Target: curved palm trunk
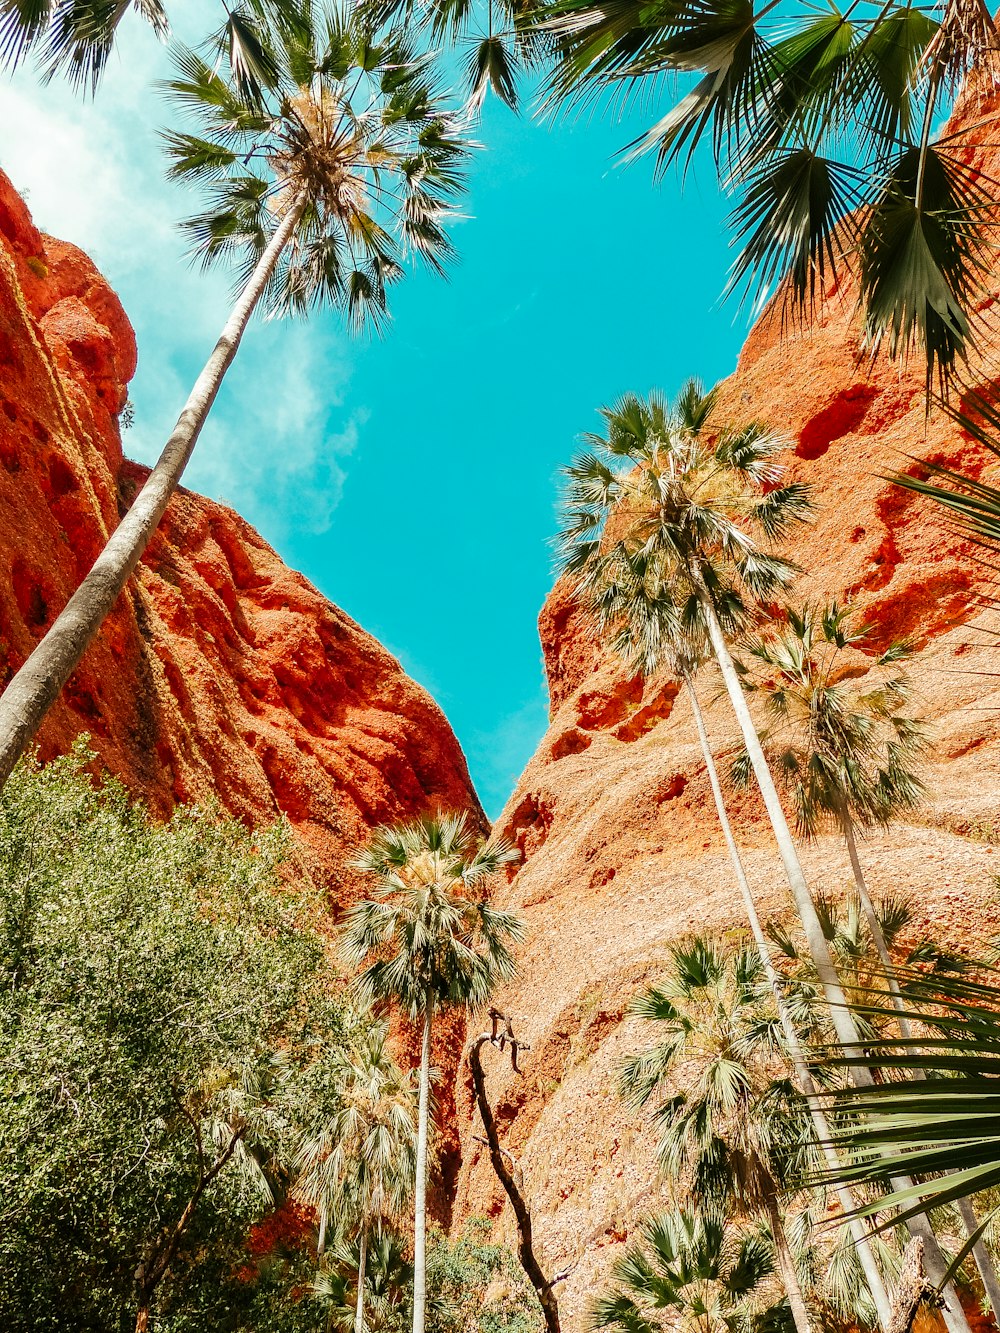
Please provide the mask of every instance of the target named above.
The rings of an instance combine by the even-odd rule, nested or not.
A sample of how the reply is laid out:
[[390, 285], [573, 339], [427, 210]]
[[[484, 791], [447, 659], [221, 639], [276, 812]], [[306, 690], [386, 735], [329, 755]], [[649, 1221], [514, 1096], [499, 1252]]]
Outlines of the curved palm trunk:
[[[691, 571], [709, 633], [711, 644], [745, 743], [758, 786], [762, 794], [807, 945], [825, 995], [838, 1041], [848, 1056], [864, 1058], [864, 1051], [826, 940], [771, 773], [768, 766], [715, 608], [698, 568]], [[908, 1231], [923, 1240], [926, 1270], [932, 1282], [942, 1288], [943, 1316], [950, 1333], [972, 1333], [953, 1282], [944, 1283], [947, 1267], [928, 1219], [922, 1214], [906, 1220]], [[869, 1069], [861, 1063], [851, 1069], [852, 1080], [859, 1086], [871, 1086], [873, 1081]], [[898, 1175], [891, 1179], [895, 1190], [911, 1188], [913, 1181]]]
[[364, 1327], [364, 1286], [366, 1275], [368, 1232], [367, 1223], [363, 1218], [360, 1235], [360, 1254], [358, 1270], [358, 1286], [354, 1327], [355, 1333], [363, 1333]]
[[765, 1187], [765, 1205], [770, 1226], [778, 1270], [782, 1280], [797, 1333], [812, 1333], [811, 1323], [792, 1254], [787, 1238], [782, 1215], [773, 1181], [768, 1181]]
[[[897, 1015], [901, 1038], [911, 1041], [913, 1034], [882, 928], [869, 893], [860, 860], [850, 811], [845, 807], [839, 816], [856, 886], [865, 916], [881, 962]], [[992, 1258], [983, 1240], [979, 1239], [972, 1248], [972, 1254], [993, 1311], [1000, 1314], [1000, 1281]], [[971, 1199], [964, 1198], [957, 1201], [956, 1205], [968, 1237], [977, 1233], [980, 1224]], [[917, 1070], [917, 1077], [924, 1077], [923, 1071]]]
[[54, 622], [0, 696], [0, 790], [4, 786], [18, 759], [34, 738], [44, 718], [118, 598], [146, 548], [182, 476], [223, 379], [237, 351], [250, 316], [259, 301], [304, 208], [305, 198], [302, 194], [292, 204], [261, 257], [235, 305], [212, 352], [197, 379], [173, 431], [146, 482], [93, 565]]
[[[721, 827], [759, 956], [774, 997], [777, 1011], [800, 1090], [806, 1096], [812, 1122], [828, 1168], [836, 1170], [840, 1164], [825, 1114], [816, 1099], [816, 1089], [808, 1069], [797, 1034], [789, 1016], [777, 973], [774, 967], [729, 819], [703, 716], [692, 679], [688, 675], [684, 679]], [[859, 1259], [882, 1329], [887, 1333], [891, 1316], [891, 1304], [863, 1222], [855, 1216], [856, 1202], [848, 1187], [843, 1185], [836, 1188], [837, 1197], [849, 1225]]]
[[433, 999], [429, 994], [424, 1017], [419, 1082], [418, 1113], [418, 1129], [415, 1177], [414, 1262], [413, 1333], [423, 1333], [425, 1321], [426, 1293], [426, 1196], [431, 1038], [433, 1014]]

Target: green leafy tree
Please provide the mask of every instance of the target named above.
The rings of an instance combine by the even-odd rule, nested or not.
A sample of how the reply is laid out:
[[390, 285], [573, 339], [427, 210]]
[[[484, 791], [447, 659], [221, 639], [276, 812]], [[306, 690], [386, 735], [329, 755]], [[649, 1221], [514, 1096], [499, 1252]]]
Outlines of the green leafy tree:
[[388, 287], [402, 276], [407, 255], [440, 270], [453, 252], [444, 227], [461, 187], [468, 146], [437, 88], [433, 62], [397, 30], [376, 38], [355, 11], [331, 3], [287, 3], [271, 27], [274, 73], [261, 101], [246, 94], [242, 69], [225, 46], [211, 60], [180, 48], [169, 95], [193, 127], [165, 135], [174, 177], [207, 189], [209, 208], [186, 223], [194, 253], [206, 264], [233, 260], [238, 266], [238, 294], [229, 318], [148, 478], [86, 577], [0, 697], [0, 786], [5, 781], [125, 586], [175, 491], [254, 310], [265, 299], [273, 310], [301, 313], [327, 303], [358, 327], [385, 322]]
[[[809, 501], [802, 485], [780, 485], [782, 470], [776, 460], [782, 441], [759, 425], [719, 430], [711, 440], [704, 427], [711, 419], [707, 413], [694, 431], [659, 393], [644, 400], [629, 394], [612, 408], [604, 409], [605, 434], [586, 436], [592, 447], [567, 469], [568, 487], [562, 546], [566, 573], [585, 573], [595, 553], [620, 545], [627, 555], [638, 552], [653, 566], [653, 577], [680, 610], [685, 624], [700, 627], [711, 645], [765, 805], [800, 922], [841, 1042], [848, 1053], [861, 1053], [859, 1036], [806, 880], [790, 828], [747, 703], [729, 645], [729, 636], [744, 624], [748, 604], [789, 584], [797, 568], [772, 550], [774, 542], [805, 517]], [[916, 1216], [907, 1223], [924, 1244], [931, 1278], [944, 1283], [946, 1267], [928, 1220]], [[951, 1333], [968, 1333], [968, 1322], [952, 1284], [945, 1284], [945, 1318]], [[862, 1083], [872, 1079], [860, 1062], [852, 1075]]]
[[490, 1239], [493, 1223], [486, 1217], [471, 1217], [455, 1239], [434, 1233], [428, 1256], [429, 1283], [434, 1297], [428, 1304], [428, 1333], [543, 1333], [544, 1323], [537, 1297], [511, 1248]]
[[521, 918], [468, 895], [518, 854], [501, 840], [478, 845], [465, 814], [449, 814], [378, 829], [355, 865], [375, 878], [374, 896], [350, 909], [344, 924], [343, 949], [351, 964], [362, 968], [357, 988], [367, 999], [398, 1004], [422, 1029], [416, 1154], [413, 1331], [424, 1333], [426, 1297], [426, 1200], [431, 1041], [435, 1013], [448, 1008], [476, 1008], [484, 1003], [498, 982], [512, 978], [516, 970], [509, 947], [524, 937]]
[[988, 284], [988, 255], [997, 223], [995, 199], [959, 136], [940, 128], [963, 75], [978, 62], [988, 79], [996, 68], [996, 40], [988, 7], [979, 0], [946, 0], [926, 8], [901, 0], [841, 8], [837, 4], [754, 7], [749, 0], [600, 0], [555, 0], [547, 8], [545, 26], [560, 46], [550, 93], [552, 101], [607, 97], [611, 107], [630, 89], [651, 93], [670, 88], [668, 109], [632, 150], [653, 153], [658, 174], [677, 161], [689, 162], [701, 145], [712, 155], [723, 185], [738, 196], [730, 223], [743, 248], [733, 269], [730, 290], [746, 283], [763, 297], [780, 282], [792, 317], [812, 317], [830, 283], [853, 274], [869, 347], [887, 343], [893, 356], [917, 345], [925, 352], [928, 377], [952, 375], [983, 326], [976, 312]]
[[746, 1321], [756, 1308], [766, 1304], [767, 1281], [773, 1270], [772, 1247], [760, 1232], [688, 1211], [674, 1211], [649, 1219], [642, 1225], [640, 1239], [614, 1266], [614, 1285], [598, 1298], [591, 1312], [590, 1327], [619, 1329], [624, 1333], [662, 1333], [667, 1329], [693, 1333], [730, 1333]]
[[22, 764], [0, 800], [0, 1326], [13, 1333], [64, 1328], [68, 1309], [80, 1328], [119, 1333], [123, 1327], [147, 1328], [154, 1312], [172, 1319], [201, 1304], [205, 1285], [239, 1261], [241, 1240], [286, 1188], [295, 1083], [317, 1047], [336, 1048], [343, 1030], [339, 1010], [323, 997], [329, 981], [320, 937], [308, 925], [312, 909], [281, 881], [288, 834], [281, 828], [254, 833], [197, 808], [179, 811], [168, 824], [156, 824], [111, 781], [98, 787], [82, 771], [86, 755], [81, 750], [38, 771]]
[[318, 1259], [322, 1264], [327, 1227], [330, 1217], [353, 1218], [358, 1255], [354, 1333], [363, 1333], [367, 1258], [372, 1232], [399, 1218], [412, 1193], [415, 1164], [417, 1092], [412, 1076], [398, 1068], [387, 1047], [387, 1026], [370, 1020], [371, 1026], [343, 1052], [333, 1072], [336, 1090], [333, 1111], [301, 1131], [295, 1159], [297, 1171], [296, 1194], [316, 1208], [320, 1217]]

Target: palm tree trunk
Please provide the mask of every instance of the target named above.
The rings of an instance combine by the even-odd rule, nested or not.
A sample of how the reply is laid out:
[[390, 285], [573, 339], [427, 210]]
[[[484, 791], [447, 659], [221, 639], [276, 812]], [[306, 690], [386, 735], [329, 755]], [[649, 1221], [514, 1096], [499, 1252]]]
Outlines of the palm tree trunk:
[[[907, 1041], [912, 1040], [913, 1033], [895, 974], [883, 931], [868, 890], [859, 855], [850, 810], [845, 806], [840, 813], [840, 820], [860, 901], [881, 961], [897, 1015], [901, 1037]], [[1000, 1314], [1000, 1283], [994, 1261], [981, 1237], [972, 1248], [972, 1253], [987, 1295], [994, 1312]], [[956, 1205], [968, 1236], [976, 1235], [980, 1224], [974, 1206], [969, 1198], [961, 1198]], [[915, 1076], [922, 1078], [925, 1074], [919, 1069]]]
[[912, 1030], [908, 1020], [882, 928], [870, 897], [860, 861], [850, 813], [846, 807], [840, 812], [840, 821], [848, 851], [854, 879], [865, 917], [879, 956], [892, 997], [892, 1003], [897, 1012], [901, 1036], [906, 1040], [912, 1039]]
[[[691, 571], [715, 656], [763, 798], [809, 950], [828, 1004], [837, 1039], [848, 1056], [864, 1058], [864, 1051], [826, 941], [782, 806], [763, 751], [713, 602], [698, 568]], [[972, 1333], [953, 1282], [944, 1283], [947, 1267], [928, 1219], [922, 1213], [905, 1221], [910, 1234], [923, 1239], [926, 1270], [932, 1282], [943, 1289], [943, 1316], [950, 1333]], [[873, 1082], [869, 1069], [863, 1064], [852, 1067], [852, 1079], [858, 1086], [871, 1086]], [[912, 1180], [900, 1176], [891, 1178], [896, 1191], [912, 1187]]]
[[[778, 975], [774, 967], [729, 819], [704, 719], [691, 676], [684, 679], [719, 819], [758, 953], [774, 997], [777, 1011], [800, 1090], [805, 1095], [816, 1136], [828, 1167], [835, 1171], [841, 1165], [824, 1111], [816, 1099], [816, 1089], [808, 1069], [797, 1034], [788, 1012]], [[859, 1260], [883, 1331], [887, 1333], [891, 1316], [891, 1304], [862, 1220], [854, 1215], [856, 1202], [849, 1188], [843, 1184], [835, 1189], [838, 1200], [849, 1225]]]
[[301, 195], [293, 201], [236, 302], [216, 344], [197, 379], [173, 431], [146, 482], [77, 590], [0, 696], [0, 791], [18, 760], [35, 736], [43, 720], [118, 598], [146, 548], [180, 480], [225, 375], [238, 349], [243, 333], [305, 206], [305, 196]]
[[765, 1185], [765, 1204], [770, 1225], [778, 1269], [782, 1280], [797, 1333], [812, 1333], [811, 1323], [785, 1230], [782, 1216], [772, 1181]]
[[364, 1327], [364, 1287], [366, 1272], [368, 1229], [366, 1222], [363, 1218], [360, 1233], [360, 1254], [358, 1270], [358, 1286], [354, 1327], [355, 1333], [363, 1333]]
[[328, 1217], [326, 1205], [322, 1204], [320, 1208], [320, 1221], [317, 1245], [317, 1265], [321, 1264], [325, 1253], [326, 1243], [326, 1234]]
[[433, 1011], [433, 998], [428, 994], [424, 1018], [419, 1083], [418, 1112], [418, 1129], [415, 1180], [414, 1266], [413, 1333], [424, 1333], [426, 1297], [426, 1194], [431, 1038]]

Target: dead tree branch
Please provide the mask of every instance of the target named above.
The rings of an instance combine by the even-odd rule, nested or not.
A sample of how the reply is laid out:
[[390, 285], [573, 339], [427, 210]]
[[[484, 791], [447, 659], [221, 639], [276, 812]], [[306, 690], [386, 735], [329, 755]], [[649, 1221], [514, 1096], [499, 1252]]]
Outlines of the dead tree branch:
[[560, 1333], [558, 1303], [552, 1287], [568, 1274], [560, 1274], [550, 1281], [544, 1274], [533, 1247], [531, 1212], [513, 1175], [504, 1161], [505, 1155], [514, 1161], [500, 1145], [495, 1119], [487, 1098], [481, 1051], [484, 1044], [496, 1044], [502, 1050], [510, 1043], [513, 1068], [517, 1071], [517, 1050], [526, 1048], [515, 1040], [510, 1019], [496, 1011], [490, 1012], [494, 1032], [481, 1034], [472, 1044], [469, 1056], [477, 1103], [484, 1128], [493, 1168], [511, 1203], [515, 1214], [519, 1240], [518, 1253], [521, 1264], [539, 1299], [548, 1333]]

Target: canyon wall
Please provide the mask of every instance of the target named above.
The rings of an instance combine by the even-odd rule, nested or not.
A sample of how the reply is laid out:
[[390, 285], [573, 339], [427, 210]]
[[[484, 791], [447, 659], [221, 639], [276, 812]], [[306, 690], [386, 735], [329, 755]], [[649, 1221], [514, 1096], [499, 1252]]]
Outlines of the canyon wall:
[[[307, 867], [340, 906], [354, 891], [345, 861], [371, 826], [436, 807], [480, 810], [460, 747], [437, 705], [378, 643], [295, 572], [234, 512], [186, 490], [176, 495], [135, 576], [44, 725], [39, 744], [43, 758], [63, 749], [80, 731], [88, 731], [101, 761], [162, 814], [181, 801], [216, 799], [231, 813], [253, 822], [286, 816], [296, 831]], [[144, 478], [146, 469], [123, 459], [118, 423], [137, 358], [133, 332], [117, 298], [86, 256], [73, 246], [39, 234], [8, 180], [0, 174], [0, 563], [11, 574], [0, 582], [0, 686], [9, 679], [65, 603]]]
[[[518, 1077], [501, 1054], [486, 1050], [491, 1094], [509, 1151], [518, 1158], [535, 1211], [535, 1232], [550, 1272], [572, 1269], [558, 1293], [567, 1330], [583, 1330], [587, 1306], [642, 1216], [666, 1199], [657, 1180], [653, 1131], [644, 1117], [626, 1111], [615, 1092], [621, 1059], [649, 1038], [624, 1013], [630, 998], [657, 976], [671, 942], [691, 932], [741, 929], [743, 920], [687, 702], [672, 679], [631, 680], [595, 643], [562, 582], [546, 601], [539, 623], [551, 701], [551, 725], [497, 823], [525, 858], [504, 899], [525, 914], [530, 929], [519, 978], [498, 1000], [531, 1050]], [[921, 649], [912, 669], [934, 738], [928, 802], [907, 821], [865, 841], [861, 852], [874, 892], [904, 895], [912, 903], [916, 935], [930, 926], [952, 944], [976, 947], [996, 931], [1000, 858], [1000, 655], [994, 646], [1000, 619], [978, 599], [994, 582], [933, 506], [886, 481], [886, 473], [918, 469], [916, 455], [997, 479], [996, 461], [938, 414], [927, 419], [922, 369], [866, 358], [854, 315], [855, 292], [829, 290], [820, 320], [809, 329], [788, 324], [775, 304], [753, 329], [734, 375], [723, 384], [716, 421], [767, 423], [787, 438], [786, 477], [810, 483], [817, 506], [814, 521], [794, 537], [789, 554], [805, 569], [795, 600], [836, 598], [859, 607], [876, 628], [872, 647], [911, 635]], [[761, 804], [742, 797], [734, 809], [749, 876], [763, 915], [788, 916], [790, 903]], [[458, 1211], [496, 1215], [498, 1234], [514, 1233], [481, 1143], [467, 1082], [459, 1089], [467, 1140]], [[804, 862], [813, 889], [836, 894], [849, 886], [850, 868], [841, 842], [830, 836], [805, 849]], [[733, 754], [739, 743], [717, 673], [705, 669], [698, 685], [717, 754]], [[971, 162], [997, 180], [1000, 154], [979, 144], [981, 128], [958, 141]], [[972, 125], [994, 109], [970, 93], [958, 122]], [[684, 368], [664, 368], [673, 383]]]
[[[233, 511], [183, 489], [174, 497], [134, 577], [43, 725], [38, 742], [42, 759], [63, 751], [84, 731], [99, 761], [162, 816], [180, 802], [211, 802], [253, 825], [285, 816], [296, 834], [294, 869], [326, 891], [333, 919], [363, 888], [348, 863], [372, 827], [439, 808], [468, 810], [480, 827], [486, 824], [459, 745], [439, 707], [382, 646], [292, 569]], [[0, 172], [0, 567], [10, 573], [0, 580], [0, 689], [7, 682], [73, 592], [148, 471], [123, 458], [119, 425], [136, 359], [135, 335], [114, 292], [82, 251], [37, 232], [20, 197]], [[445, 1216], [457, 1165], [456, 1117], [449, 1078], [439, 1097], [446, 1128], [438, 1152], [445, 1189], [434, 1197], [440, 1215]], [[434, 1060], [444, 1071], [454, 1071], [465, 1030], [458, 1020], [438, 1027]], [[415, 1064], [420, 1042], [407, 1030], [398, 1037]]]

